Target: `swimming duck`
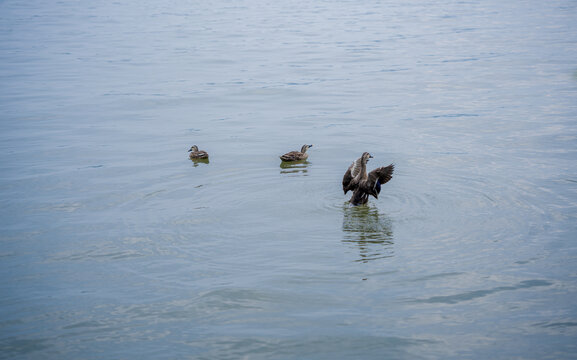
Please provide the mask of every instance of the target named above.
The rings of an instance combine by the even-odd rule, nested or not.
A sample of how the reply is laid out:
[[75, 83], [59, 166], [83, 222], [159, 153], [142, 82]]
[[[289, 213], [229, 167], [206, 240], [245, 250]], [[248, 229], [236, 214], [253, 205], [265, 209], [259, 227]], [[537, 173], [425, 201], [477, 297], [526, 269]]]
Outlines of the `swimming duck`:
[[194, 145], [188, 150], [189, 154], [189, 158], [192, 160], [199, 159], [208, 159], [208, 154], [207, 152], [203, 150], [199, 150], [197, 146], [195, 145]]
[[381, 189], [381, 186], [391, 180], [394, 169], [394, 165], [392, 164], [388, 166], [376, 168], [367, 174], [366, 169], [366, 165], [369, 159], [373, 157], [370, 153], [364, 152], [361, 157], [352, 163], [347, 170], [342, 180], [343, 190], [345, 194], [350, 190], [354, 192], [349, 202], [353, 205], [357, 205], [366, 204], [368, 201], [368, 196], [371, 195], [377, 199]]
[[281, 156], [280, 157], [281, 160], [286, 162], [295, 161], [305, 160], [308, 158], [308, 154], [306, 154], [307, 149], [313, 146], [312, 144], [310, 145], [305, 145], [307, 144], [303, 145], [300, 151], [292, 151]]

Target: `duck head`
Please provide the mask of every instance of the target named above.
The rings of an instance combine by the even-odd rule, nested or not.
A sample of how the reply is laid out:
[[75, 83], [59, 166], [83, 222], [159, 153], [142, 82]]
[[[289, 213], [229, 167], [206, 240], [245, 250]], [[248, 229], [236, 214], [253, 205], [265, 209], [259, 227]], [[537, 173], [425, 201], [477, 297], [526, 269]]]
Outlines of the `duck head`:
[[308, 149], [309, 148], [313, 146], [312, 144], [310, 145], [305, 145], [307, 144], [303, 145], [301, 149], [301, 153], [305, 153]]
[[364, 163], [366, 164], [368, 162], [369, 158], [373, 158], [373, 156], [369, 153], [368, 152], [364, 152], [361, 157]]
[[197, 152], [199, 150], [197, 146], [195, 145], [194, 145], [187, 151], [190, 152]]

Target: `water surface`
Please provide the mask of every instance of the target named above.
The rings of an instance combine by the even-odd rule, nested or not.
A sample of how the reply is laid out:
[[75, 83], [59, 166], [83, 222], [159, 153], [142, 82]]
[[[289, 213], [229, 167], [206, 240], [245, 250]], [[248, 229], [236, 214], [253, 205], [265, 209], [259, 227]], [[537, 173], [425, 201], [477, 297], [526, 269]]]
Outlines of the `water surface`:
[[[576, 255], [577, 221], [577, 5], [571, 1], [436, 1], [293, 1], [282, 3], [254, 0], [197, 2], [181, 1], [20, 2], [0, 1], [0, 358], [10, 359], [463, 359], [569, 359], [577, 356]], [[366, 150], [373, 155], [368, 169], [395, 163], [395, 176], [367, 206], [350, 207], [339, 185], [346, 168]], [[313, 143], [307, 162], [286, 166], [277, 156]], [[194, 143], [211, 154], [209, 162], [192, 163], [185, 152]]]

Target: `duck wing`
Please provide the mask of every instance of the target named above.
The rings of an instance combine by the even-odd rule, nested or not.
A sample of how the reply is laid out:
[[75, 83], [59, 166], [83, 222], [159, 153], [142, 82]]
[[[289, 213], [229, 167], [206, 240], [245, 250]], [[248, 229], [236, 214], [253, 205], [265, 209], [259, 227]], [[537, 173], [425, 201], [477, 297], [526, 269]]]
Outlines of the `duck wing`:
[[345, 174], [342, 181], [343, 189], [345, 195], [349, 190], [354, 191], [359, 183], [358, 179], [357, 179], [361, 171], [362, 167], [362, 157], [352, 162]]
[[305, 158], [303, 153], [298, 151], [292, 151], [290, 152], [285, 154], [279, 157], [283, 161], [293, 161], [302, 160]]
[[354, 178], [352, 174], [352, 170], [354, 166], [355, 162], [353, 162], [349, 167], [345, 173], [343, 177], [342, 183], [344, 194], [345, 194], [350, 190], [354, 190], [355, 184], [351, 184], [351, 183]]
[[394, 169], [394, 164], [384, 167], [380, 167], [372, 171], [368, 174], [368, 178], [364, 185], [365, 191], [377, 199], [381, 189], [381, 186], [391, 180]]
[[189, 158], [192, 159], [204, 159], [208, 158], [208, 154], [206, 151], [200, 150], [198, 151], [190, 152], [189, 154]]

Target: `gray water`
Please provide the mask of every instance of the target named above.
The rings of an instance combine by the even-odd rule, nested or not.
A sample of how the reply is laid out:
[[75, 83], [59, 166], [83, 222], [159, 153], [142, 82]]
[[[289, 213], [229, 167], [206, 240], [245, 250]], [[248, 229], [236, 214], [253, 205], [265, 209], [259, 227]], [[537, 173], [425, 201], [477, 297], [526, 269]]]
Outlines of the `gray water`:
[[[304, 1], [224, 0], [206, 1], [1, 1], [0, 13], [0, 357], [6, 359], [570, 359], [577, 355], [577, 2], [569, 0], [537, 1], [472, 0], [468, 1]], [[395, 163], [395, 175], [367, 206], [350, 207], [340, 185], [345, 169], [366, 150], [373, 155], [368, 169]], [[282, 167], [278, 155], [313, 143], [307, 163]], [[192, 163], [186, 153], [193, 143], [210, 153], [209, 163]]]

